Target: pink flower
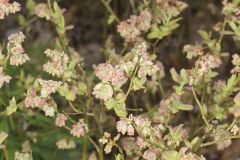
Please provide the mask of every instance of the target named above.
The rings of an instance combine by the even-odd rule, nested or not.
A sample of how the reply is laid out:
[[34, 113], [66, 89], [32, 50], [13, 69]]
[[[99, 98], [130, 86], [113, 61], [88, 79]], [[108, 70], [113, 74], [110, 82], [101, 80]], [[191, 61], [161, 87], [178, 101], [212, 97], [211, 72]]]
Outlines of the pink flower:
[[111, 81], [113, 69], [112, 65], [108, 63], [102, 63], [100, 64], [99, 64], [96, 70], [96, 76], [101, 80], [104, 82], [106, 82]]
[[108, 83], [99, 83], [94, 87], [93, 92], [94, 93], [92, 93], [95, 97], [105, 101], [105, 102], [113, 96], [113, 90], [112, 86]]
[[9, 0], [0, 0], [0, 19], [4, 19], [5, 15], [9, 15], [11, 13], [15, 13], [19, 11], [20, 11], [20, 5], [19, 3], [14, 1], [13, 3], [9, 3]]
[[64, 114], [59, 113], [57, 116], [57, 117], [55, 121], [56, 126], [62, 127], [66, 125], [65, 124], [68, 119]]
[[68, 63], [69, 62], [69, 58], [68, 55], [63, 52], [61, 52], [54, 50], [47, 49], [44, 53], [49, 57], [52, 59], [43, 65], [43, 70], [48, 73], [52, 75], [53, 76], [61, 77], [64, 76], [65, 71], [65, 67]]
[[135, 131], [134, 128], [131, 123], [132, 123], [133, 119], [131, 115], [130, 116], [129, 118], [120, 118], [122, 119], [118, 121], [116, 125], [117, 131], [123, 134], [123, 136], [126, 132], [129, 136], [133, 136]]
[[38, 79], [38, 81], [42, 88], [41, 89], [41, 96], [44, 97], [48, 97], [51, 93], [55, 93], [60, 86], [61, 86], [62, 82], [58, 81], [48, 80]]
[[126, 78], [123, 70], [118, 68], [115, 68], [112, 73], [111, 85], [112, 84], [114, 86], [121, 86], [125, 83], [127, 82], [127, 78]]
[[139, 30], [141, 30], [145, 32], [146, 32], [150, 29], [151, 25], [152, 15], [148, 10], [144, 10], [143, 13], [142, 11], [138, 17], [138, 23], [137, 28], [138, 26]]
[[86, 136], [84, 135], [88, 132], [88, 128], [87, 124], [84, 123], [83, 119], [80, 119], [79, 122], [78, 122], [73, 125], [71, 130], [70, 133], [74, 136], [78, 137], [78, 138], [82, 136]]
[[18, 32], [18, 33], [13, 34], [8, 37], [9, 43], [8, 41], [7, 47], [8, 51], [11, 55], [10, 60], [10, 64], [13, 65], [17, 66], [21, 65], [25, 63], [29, 60], [30, 60], [29, 56], [26, 54], [24, 49], [22, 45], [22, 44], [24, 41], [25, 37], [23, 33], [22, 32]]
[[38, 17], [43, 18], [47, 19], [45, 20], [50, 20], [51, 16], [51, 11], [48, 6], [48, 5], [44, 3], [40, 3], [39, 5], [38, 3], [35, 9], [35, 13]]

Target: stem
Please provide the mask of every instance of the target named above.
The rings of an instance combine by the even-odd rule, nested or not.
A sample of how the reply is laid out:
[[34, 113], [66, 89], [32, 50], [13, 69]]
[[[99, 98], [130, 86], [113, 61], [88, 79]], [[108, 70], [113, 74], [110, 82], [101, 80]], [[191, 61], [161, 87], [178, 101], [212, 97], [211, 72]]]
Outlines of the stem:
[[119, 18], [117, 16], [109, 5], [110, 4], [105, 1], [106, 0], [101, 0], [101, 2], [108, 11], [115, 19], [118, 23], [120, 22]]
[[163, 87], [161, 80], [159, 83], [160, 92], [163, 97], [164, 97], [165, 93]]
[[231, 129], [235, 124], [237, 120], [237, 118], [235, 118], [226, 130], [220, 133], [214, 134], [214, 136], [219, 136], [224, 134], [230, 130], [231, 130]]
[[114, 146], [116, 146], [117, 147], [119, 151], [122, 156], [121, 155], [122, 160], [125, 160], [123, 151], [121, 147], [116, 143], [114, 141]]
[[204, 113], [203, 106], [202, 105], [198, 99], [193, 87], [191, 87], [192, 92], [197, 103], [201, 112], [202, 117], [204, 121], [208, 128], [210, 128], [210, 125]]
[[130, 111], [141, 112], [144, 110], [141, 108], [126, 108], [126, 110]]
[[103, 151], [103, 145], [100, 145], [100, 148], [98, 149], [100, 149], [98, 153], [98, 159], [100, 160], [104, 160]]
[[204, 143], [200, 146], [203, 147], [204, 147], [208, 146], [213, 145], [219, 142], [231, 139], [235, 139], [240, 138], [239, 134], [238, 136], [232, 136], [219, 139], [211, 142]]
[[137, 65], [139, 64], [136, 64], [134, 71], [132, 75], [130, 83], [128, 89], [126, 93], [126, 98], [128, 96], [132, 88], [133, 82], [133, 78], [134, 78], [136, 74], [138, 69], [137, 70]]
[[3, 147], [4, 157], [5, 155], [5, 160], [11, 160], [9, 159], [8, 150], [7, 152], [6, 147]]
[[100, 150], [100, 149], [93, 139], [89, 136], [87, 136], [88, 140], [90, 141], [97, 151], [98, 153]]
[[220, 34], [220, 36], [218, 41], [219, 45], [222, 41], [224, 34], [224, 33], [226, 26], [227, 21], [225, 17], [223, 24]]
[[88, 137], [84, 136], [83, 141], [83, 147], [82, 156], [82, 160], [87, 160], [87, 147], [88, 143], [87, 138]]

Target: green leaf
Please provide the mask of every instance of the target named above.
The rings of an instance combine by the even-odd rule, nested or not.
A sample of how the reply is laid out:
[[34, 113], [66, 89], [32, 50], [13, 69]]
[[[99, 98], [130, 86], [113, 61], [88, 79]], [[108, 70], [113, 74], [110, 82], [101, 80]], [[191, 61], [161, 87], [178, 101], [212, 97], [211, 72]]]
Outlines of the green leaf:
[[79, 95], [85, 95], [87, 91], [87, 85], [83, 82], [78, 82], [78, 89]]
[[174, 150], [170, 150], [168, 151], [164, 151], [162, 155], [163, 159], [164, 160], [180, 160], [181, 156], [181, 154]]
[[125, 118], [127, 115], [125, 104], [119, 104], [115, 106], [114, 105], [114, 110], [117, 115], [118, 116], [122, 118]]
[[108, 110], [112, 109], [113, 108], [118, 105], [115, 99], [114, 98], [110, 98], [106, 103], [105, 101], [105, 105]]
[[109, 25], [113, 23], [116, 19], [115, 16], [111, 15], [108, 17], [107, 23], [109, 24]]
[[10, 102], [9, 106], [6, 108], [5, 113], [8, 117], [9, 116], [13, 113], [16, 112], [17, 108], [17, 104], [16, 103], [15, 98], [14, 96]]
[[223, 108], [222, 108], [217, 105], [215, 105], [215, 107], [213, 111], [213, 116], [218, 120], [223, 120], [224, 116], [224, 112], [225, 113]]
[[134, 91], [141, 89], [142, 89], [146, 88], [143, 86], [145, 82], [145, 79], [139, 79], [138, 77], [134, 77], [133, 80], [133, 86], [132, 86]]
[[58, 93], [62, 96], [66, 98], [66, 99], [70, 101], [74, 101], [76, 99], [76, 95], [74, 91], [69, 89], [68, 83], [67, 85], [66, 83], [58, 89]]
[[115, 154], [115, 160], [121, 160], [121, 154], [117, 154], [116, 156]]
[[18, 22], [22, 27], [26, 27], [27, 25], [27, 23], [25, 17], [23, 15], [19, 15], [18, 18]]
[[192, 149], [196, 152], [200, 147], [202, 142], [202, 139], [198, 137], [195, 137], [191, 142]]

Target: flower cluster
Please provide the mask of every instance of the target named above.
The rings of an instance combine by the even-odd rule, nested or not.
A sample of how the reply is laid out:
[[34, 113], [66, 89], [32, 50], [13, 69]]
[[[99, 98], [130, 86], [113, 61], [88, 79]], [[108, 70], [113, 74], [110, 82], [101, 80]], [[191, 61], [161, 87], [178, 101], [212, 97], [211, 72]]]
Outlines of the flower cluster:
[[4, 83], [9, 83], [9, 82], [11, 79], [11, 77], [7, 75], [6, 76], [3, 72], [3, 68], [1, 66], [0, 69], [0, 89], [2, 87]]
[[175, 17], [179, 15], [188, 5], [184, 2], [177, 0], [157, 0], [156, 9], [157, 13], [158, 11], [157, 18], [158, 19], [161, 21], [166, 17]]
[[125, 83], [127, 82], [127, 78], [126, 77], [123, 69], [118, 65], [117, 64], [114, 68], [111, 64], [107, 63], [101, 63], [103, 64], [99, 64], [96, 70], [96, 75], [102, 82], [97, 84], [94, 88], [93, 91], [93, 95], [95, 95], [95, 97], [105, 101], [105, 102], [113, 96], [113, 88], [115, 87], [119, 88], [120, 87]]
[[113, 95], [113, 90], [112, 86], [108, 83], [100, 83], [96, 85], [93, 90], [93, 95], [97, 98], [105, 101], [105, 102], [110, 99]]
[[64, 114], [60, 113], [58, 114], [57, 115], [55, 122], [56, 126], [61, 127], [65, 126], [65, 124], [68, 119]]
[[134, 128], [132, 124], [133, 120], [132, 114], [131, 116], [130, 114], [129, 118], [121, 118], [121, 120], [119, 120], [116, 124], [117, 131], [123, 134], [123, 135], [127, 133], [127, 135], [132, 136], [134, 135]]
[[212, 55], [207, 55], [203, 56], [199, 59], [198, 60], [195, 64], [195, 68], [196, 72], [197, 73], [201, 76], [205, 73], [209, 72], [212, 69], [219, 67], [221, 64], [221, 59]]
[[62, 139], [56, 142], [57, 148], [61, 150], [71, 149], [75, 149], [76, 147], [76, 143], [72, 140], [68, 140], [65, 138]]
[[183, 52], [186, 53], [186, 57], [189, 59], [191, 59], [198, 56], [202, 56], [204, 54], [203, 49], [204, 48], [200, 45], [199, 44], [193, 45], [187, 44], [189, 45], [185, 45], [183, 48]]
[[80, 137], [85, 136], [89, 129], [88, 130], [88, 126], [85, 122], [84, 124], [84, 120], [82, 119], [79, 120], [79, 121], [74, 124], [73, 124], [72, 128], [70, 132], [73, 136], [75, 136], [79, 138]]
[[132, 15], [129, 19], [120, 23], [117, 28], [118, 30], [118, 31], [123, 38], [125, 38], [126, 41], [134, 41], [139, 38], [139, 37], [141, 34], [141, 32], [147, 32], [151, 26], [152, 14], [147, 10], [143, 10], [145, 11], [141, 12], [139, 16]]
[[117, 86], [121, 87], [127, 80], [127, 78], [125, 76], [124, 70], [119, 67], [118, 65], [114, 67], [111, 64], [107, 63], [101, 63], [103, 64], [99, 64], [96, 70], [96, 76], [101, 80], [103, 81], [101, 82], [110, 82], [113, 86]]
[[99, 142], [103, 144], [104, 146], [105, 144], [105, 146], [104, 150], [106, 154], [108, 154], [112, 151], [112, 147], [116, 145], [116, 141], [118, 141], [120, 137], [120, 136], [119, 134], [113, 138], [113, 141], [111, 138], [111, 134], [107, 132], [104, 132], [104, 133], [103, 137], [99, 139]]
[[45, 20], [50, 20], [51, 16], [51, 11], [46, 3], [39, 3], [35, 8], [35, 13], [38, 17], [43, 18], [47, 19]]
[[9, 3], [9, 0], [0, 0], [0, 19], [5, 19], [3, 18], [11, 13], [15, 13], [19, 11], [20, 11], [21, 8], [19, 3], [14, 1], [13, 3]]
[[37, 79], [34, 85], [29, 89], [27, 93], [27, 97], [25, 99], [25, 106], [28, 107], [34, 108], [38, 108], [42, 109], [45, 113], [46, 116], [54, 116], [54, 108], [55, 104], [54, 102], [49, 95], [52, 93], [56, 92], [56, 90], [60, 87], [62, 83], [57, 81], [49, 80]]
[[138, 63], [139, 64], [138, 77], [142, 79], [146, 79], [146, 76], [150, 76], [154, 75], [159, 69], [156, 64], [155, 66], [151, 59], [147, 51], [147, 44], [144, 42], [140, 42], [142, 43], [136, 44], [136, 45], [134, 49], [133, 49], [136, 54], [135, 59], [134, 57], [133, 61]]
[[22, 44], [24, 41], [25, 37], [23, 33], [22, 32], [18, 32], [18, 33], [13, 34], [8, 37], [8, 39], [9, 41], [7, 45], [8, 53], [9, 54], [11, 55], [10, 60], [10, 64], [13, 65], [17, 66], [21, 65], [25, 63], [29, 60], [29, 56], [26, 54], [24, 49], [22, 45]]
[[14, 156], [14, 160], [31, 160], [32, 158], [30, 154], [31, 153], [25, 153], [15, 152]]
[[53, 50], [47, 49], [44, 53], [49, 57], [51, 58], [51, 61], [48, 61], [45, 65], [44, 63], [43, 70], [45, 71], [53, 76], [55, 76], [55, 75], [59, 77], [62, 77], [64, 75], [65, 71], [65, 66], [69, 61], [69, 57], [63, 52], [59, 52], [55, 50]]

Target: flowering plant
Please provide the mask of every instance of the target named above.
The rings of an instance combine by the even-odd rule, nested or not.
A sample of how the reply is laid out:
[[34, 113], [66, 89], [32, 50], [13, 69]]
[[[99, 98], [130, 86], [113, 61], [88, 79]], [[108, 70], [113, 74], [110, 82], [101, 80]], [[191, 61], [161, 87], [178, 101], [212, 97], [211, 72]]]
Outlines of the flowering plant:
[[[68, 159], [97, 160], [111, 159], [120, 160], [205, 160], [213, 154], [221, 152], [234, 143], [234, 139], [240, 138], [240, 54], [226, 50], [224, 40], [228, 38], [238, 45], [240, 38], [239, 18], [240, 0], [222, 1], [221, 14], [222, 20], [207, 31], [199, 30], [200, 40], [181, 46], [181, 55], [188, 64], [170, 65], [171, 55], [162, 59], [161, 47], [168, 38], [175, 38], [171, 35], [179, 32], [182, 13], [190, 6], [181, 0], [142, 0], [136, 1], [130, 0], [129, 5], [132, 11], [127, 18], [120, 18], [111, 5], [112, 1], [100, 0], [106, 10], [107, 24], [117, 30], [111, 36], [104, 36], [106, 40], [101, 50], [105, 59], [88, 67], [88, 59], [82, 55], [72, 43], [68, 33], [75, 30], [73, 26], [69, 25], [66, 16], [68, 12], [61, 8], [61, 2], [48, 0], [38, 3], [32, 0], [27, 0], [25, 5], [18, 2], [10, 2], [6, 0], [0, 0], [0, 22], [10, 20], [11, 15], [25, 9], [26, 13], [20, 14], [17, 19], [22, 28], [8, 35], [0, 46], [0, 104], [1, 108], [0, 117], [0, 158], [8, 160]], [[50, 35], [50, 42], [44, 44], [41, 38]], [[45, 29], [46, 33], [42, 33], [44, 26], [50, 27]], [[49, 32], [50, 28], [54, 28], [53, 34]], [[36, 37], [34, 33], [40, 34]], [[206, 148], [212, 151], [207, 152]], [[230, 63], [230, 67], [225, 67]]]

